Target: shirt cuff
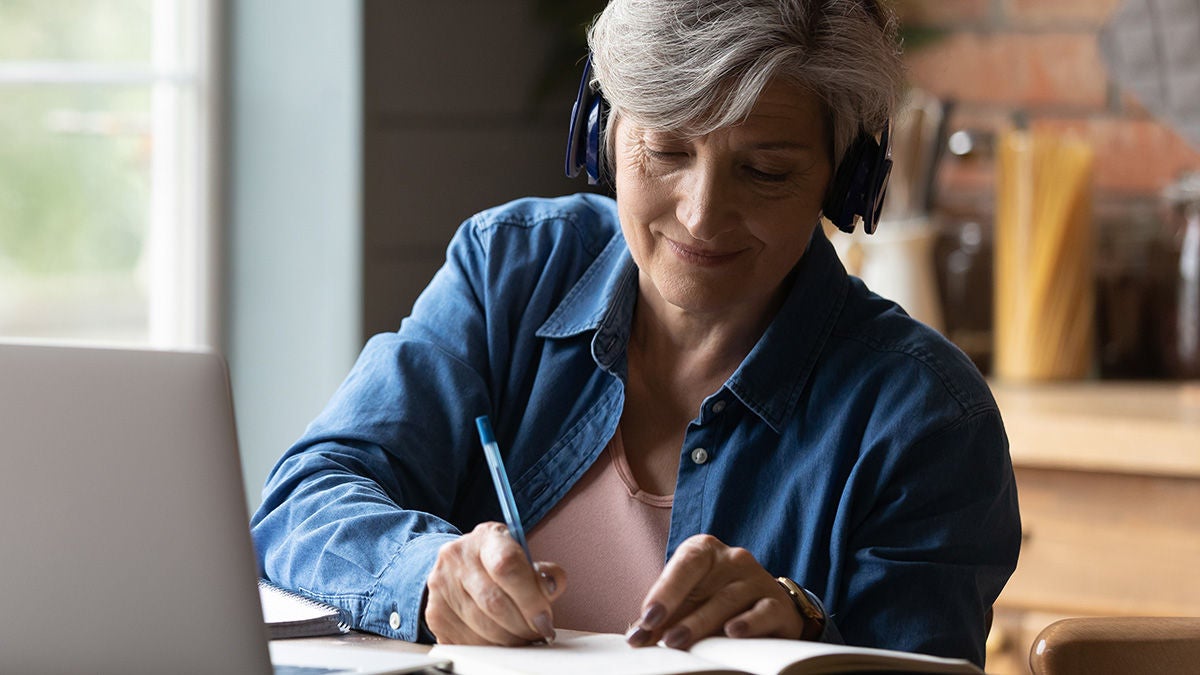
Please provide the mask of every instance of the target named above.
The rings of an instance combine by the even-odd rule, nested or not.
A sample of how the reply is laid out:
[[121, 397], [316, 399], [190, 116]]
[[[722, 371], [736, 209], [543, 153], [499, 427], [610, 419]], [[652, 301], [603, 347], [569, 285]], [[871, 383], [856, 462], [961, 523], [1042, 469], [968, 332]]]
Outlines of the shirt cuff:
[[411, 540], [402, 547], [381, 575], [359, 620], [358, 628], [392, 638], [415, 642], [433, 642], [433, 636], [424, 625], [421, 614], [427, 579], [437, 559], [437, 555], [442, 545], [457, 539], [461, 535], [446, 533], [425, 534]]
[[844, 640], [841, 635], [832, 617], [825, 607], [820, 598], [805, 588], [801, 587], [801, 589], [810, 600], [818, 606], [825, 617], [825, 621], [821, 635], [815, 641], [832, 644], [844, 644]]

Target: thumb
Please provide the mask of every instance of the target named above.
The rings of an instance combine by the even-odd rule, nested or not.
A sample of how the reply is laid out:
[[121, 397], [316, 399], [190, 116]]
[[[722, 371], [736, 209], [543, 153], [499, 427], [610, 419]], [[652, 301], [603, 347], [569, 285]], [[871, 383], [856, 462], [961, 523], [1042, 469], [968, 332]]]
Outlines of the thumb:
[[555, 562], [538, 561], [533, 565], [542, 591], [551, 602], [555, 601], [565, 592], [567, 577], [565, 570]]

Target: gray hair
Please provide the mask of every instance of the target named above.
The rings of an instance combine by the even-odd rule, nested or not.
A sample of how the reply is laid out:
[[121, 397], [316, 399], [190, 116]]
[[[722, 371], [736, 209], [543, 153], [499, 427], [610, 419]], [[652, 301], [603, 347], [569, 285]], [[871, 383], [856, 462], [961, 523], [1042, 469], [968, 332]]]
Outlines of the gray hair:
[[[745, 119], [768, 82], [778, 76], [809, 90], [822, 99], [833, 135], [830, 141], [831, 161], [836, 165], [859, 132], [879, 133], [897, 105], [904, 79], [895, 15], [877, 0], [612, 0], [589, 29], [588, 42], [592, 54], [594, 81], [611, 106], [613, 117], [625, 116], [642, 126], [699, 136]], [[608, 124], [607, 160], [612, 167], [614, 123]]]

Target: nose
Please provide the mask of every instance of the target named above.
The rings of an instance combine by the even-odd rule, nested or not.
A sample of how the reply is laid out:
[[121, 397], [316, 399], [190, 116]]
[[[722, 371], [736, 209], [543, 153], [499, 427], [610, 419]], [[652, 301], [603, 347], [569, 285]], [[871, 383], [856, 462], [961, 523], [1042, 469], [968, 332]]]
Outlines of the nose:
[[731, 179], [716, 167], [698, 162], [687, 169], [685, 177], [678, 184], [676, 199], [676, 217], [693, 238], [699, 241], [710, 242], [736, 225], [736, 210], [733, 203], [733, 195], [729, 184]]

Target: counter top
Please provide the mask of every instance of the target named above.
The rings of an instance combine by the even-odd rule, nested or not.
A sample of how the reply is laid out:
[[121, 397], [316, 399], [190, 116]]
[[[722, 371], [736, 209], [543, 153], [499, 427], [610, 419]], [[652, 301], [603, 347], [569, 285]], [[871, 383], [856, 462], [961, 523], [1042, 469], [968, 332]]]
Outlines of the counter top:
[[1200, 383], [1116, 382], [1094, 382], [1019, 384], [993, 381], [991, 385], [1003, 417], [1010, 442], [1010, 450], [1015, 466], [1200, 478]]

